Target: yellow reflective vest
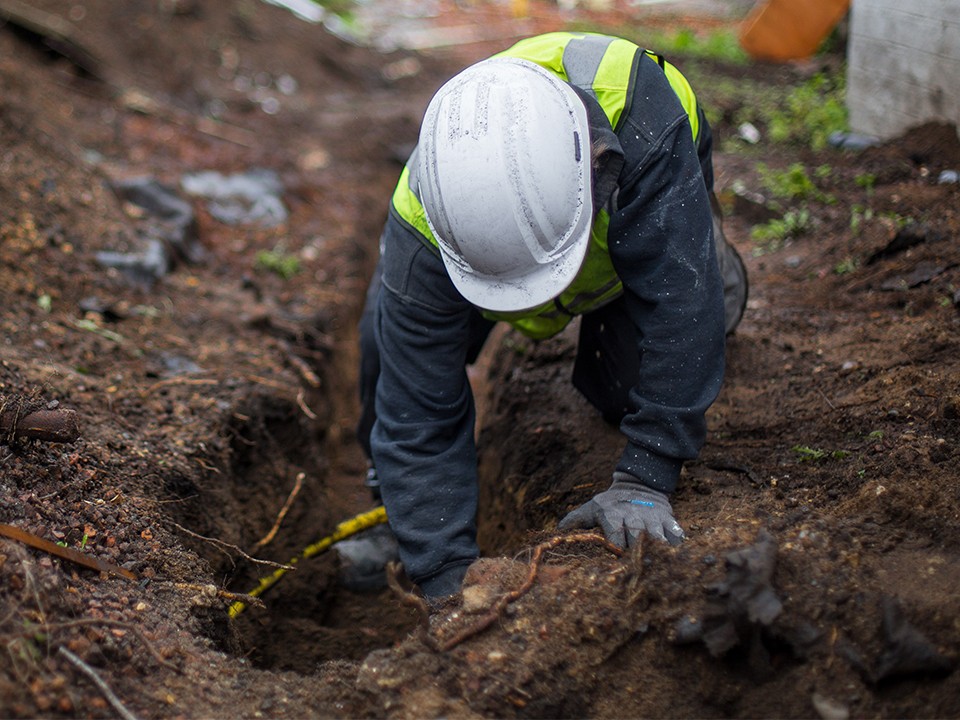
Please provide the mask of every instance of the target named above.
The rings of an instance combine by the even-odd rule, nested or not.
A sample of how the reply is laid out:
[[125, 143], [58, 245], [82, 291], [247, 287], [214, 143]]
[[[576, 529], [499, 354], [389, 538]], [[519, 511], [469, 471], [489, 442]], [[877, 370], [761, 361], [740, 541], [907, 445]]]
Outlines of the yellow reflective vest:
[[[699, 137], [699, 121], [696, 98], [689, 84], [679, 71], [660, 57], [625, 39], [591, 33], [554, 32], [522, 40], [497, 56], [521, 58], [536, 63], [596, 98], [614, 132], [620, 131], [620, 121], [629, 112], [636, 67], [643, 52], [657, 61], [688, 116], [695, 143]], [[607, 233], [610, 218], [608, 209], [598, 209], [591, 231], [591, 241], [581, 270], [570, 285], [554, 300], [539, 307], [521, 312], [505, 313], [483, 312], [488, 319], [505, 321], [524, 334], [534, 339], [542, 339], [558, 334], [575, 316], [600, 307], [622, 294], [622, 284], [614, 269], [608, 250]], [[404, 168], [392, 198], [393, 211], [437, 253], [438, 244], [429, 227], [419, 195], [416, 177], [416, 152]]]

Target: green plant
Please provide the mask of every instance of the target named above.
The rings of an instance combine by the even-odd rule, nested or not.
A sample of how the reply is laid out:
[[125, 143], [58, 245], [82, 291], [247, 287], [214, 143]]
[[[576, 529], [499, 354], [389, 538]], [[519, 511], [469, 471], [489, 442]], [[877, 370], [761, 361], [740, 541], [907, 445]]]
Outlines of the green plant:
[[782, 218], [772, 220], [767, 223], [753, 227], [750, 237], [759, 245], [754, 250], [754, 256], [778, 250], [783, 247], [787, 240], [803, 235], [810, 228], [810, 215], [808, 209], [804, 209], [788, 211]]
[[296, 256], [286, 252], [282, 247], [278, 246], [271, 250], [263, 250], [257, 253], [255, 264], [258, 269], [274, 273], [285, 280], [289, 280], [300, 271], [300, 261]]
[[[764, 163], [758, 163], [757, 170], [760, 176], [761, 184], [776, 197], [783, 199], [798, 200], [813, 199], [825, 202], [831, 202], [835, 200], [823, 193], [809, 176], [803, 164], [798, 162], [792, 164], [784, 170], [773, 170]], [[824, 178], [830, 175], [831, 170], [828, 165], [818, 166], [814, 174], [819, 178]]]
[[845, 87], [844, 74], [840, 72], [834, 75], [818, 73], [802, 84], [792, 89], [779, 107], [769, 113], [767, 125], [770, 138], [776, 142], [807, 145], [814, 150], [821, 150], [827, 146], [829, 136], [834, 132], [846, 130], [848, 121], [845, 99]]
[[868, 195], [872, 194], [876, 184], [877, 178], [876, 174], [872, 173], [864, 173], [857, 176], [855, 180], [856, 185], [866, 190]]
[[856, 258], [848, 257], [835, 265], [833, 271], [837, 275], [842, 275], [850, 273], [857, 269], [859, 262]]
[[798, 455], [801, 462], [816, 461], [821, 461], [829, 459], [840, 460], [847, 457], [850, 453], [842, 450], [828, 451], [803, 445], [793, 446], [792, 450]]
[[850, 228], [854, 235], [859, 234], [863, 223], [871, 220], [874, 215], [872, 208], [859, 205], [853, 205], [851, 211]]
[[896, 230], [900, 230], [909, 225], [915, 222], [914, 218], [910, 216], [903, 216], [895, 212], [886, 212], [879, 216], [891, 222]]

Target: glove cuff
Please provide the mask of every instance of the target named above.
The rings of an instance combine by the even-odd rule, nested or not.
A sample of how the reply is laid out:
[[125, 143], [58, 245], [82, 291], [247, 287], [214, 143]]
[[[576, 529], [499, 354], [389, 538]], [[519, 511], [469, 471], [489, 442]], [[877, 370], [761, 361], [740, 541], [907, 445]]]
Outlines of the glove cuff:
[[618, 486], [623, 487], [629, 487], [631, 490], [651, 492], [669, 498], [671, 491], [666, 491], [655, 485], [649, 484], [643, 480], [631, 474], [617, 470], [612, 474], [613, 483], [610, 489], [619, 489]]
[[671, 493], [675, 491], [683, 464], [683, 460], [656, 454], [644, 448], [632, 443], [628, 443], [616, 467], [616, 471], [631, 475], [636, 482], [664, 493]]

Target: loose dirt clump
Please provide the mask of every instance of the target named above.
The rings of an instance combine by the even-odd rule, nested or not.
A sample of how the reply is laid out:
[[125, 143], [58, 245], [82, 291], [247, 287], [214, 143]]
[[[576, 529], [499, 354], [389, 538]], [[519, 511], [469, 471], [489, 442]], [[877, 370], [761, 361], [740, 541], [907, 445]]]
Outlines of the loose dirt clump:
[[[752, 155], [717, 153], [718, 190], [728, 211], [727, 230], [751, 269], [751, 299], [744, 322], [727, 345], [727, 382], [709, 417], [710, 435], [701, 458], [688, 464], [674, 506], [689, 538], [677, 549], [651, 542], [621, 555], [595, 535], [557, 536], [556, 519], [606, 485], [622, 440], [569, 385], [577, 328], [539, 344], [500, 330], [474, 370], [481, 419], [481, 559], [470, 569], [462, 596], [432, 616], [401, 588], [361, 596], [339, 587], [332, 553], [301, 561], [257, 601], [246, 593], [348, 517], [370, 508], [355, 439], [356, 323], [390, 193], [430, 95], [452, 72], [527, 33], [563, 27], [552, 4], [520, 24], [493, 4], [444, 8], [436, 24], [483, 23], [497, 39], [422, 53], [377, 51], [349, 44], [275, 6], [252, 3], [63, 4], [38, 0], [0, 26], [0, 284], [5, 302], [0, 365], [0, 715], [15, 717], [306, 717], [849, 717], [958, 717], [960, 694], [955, 666], [960, 648], [960, 395], [958, 359], [960, 184], [937, 182], [943, 172], [960, 169], [956, 127], [932, 123], [859, 153], [762, 145]], [[807, 232], [777, 246], [753, 244], [759, 157], [770, 167], [830, 165]], [[258, 183], [260, 204], [220, 205], [185, 191], [183, 179], [207, 171]], [[717, 136], [734, 137], [736, 108], [724, 107]], [[775, 69], [777, 84], [803, 79], [800, 67]], [[716, 63], [708, 71], [733, 79], [744, 69]]]

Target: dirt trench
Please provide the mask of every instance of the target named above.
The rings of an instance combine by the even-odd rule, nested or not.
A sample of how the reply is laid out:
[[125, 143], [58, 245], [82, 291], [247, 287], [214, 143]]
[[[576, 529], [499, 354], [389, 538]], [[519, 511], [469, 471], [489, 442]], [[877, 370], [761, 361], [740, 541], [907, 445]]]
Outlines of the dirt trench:
[[[559, 540], [554, 525], [564, 512], [605, 486], [623, 441], [569, 385], [576, 328], [543, 344], [501, 333], [474, 373], [481, 407], [482, 559], [470, 570], [462, 599], [422, 625], [416, 610], [396, 594], [352, 595], [337, 585], [331, 553], [298, 567], [234, 621], [223, 591], [244, 592], [274, 568], [242, 556], [282, 563], [370, 503], [361, 484], [365, 463], [354, 441], [356, 321], [389, 195], [428, 98], [445, 76], [489, 49], [479, 44], [429, 54], [379, 54], [329, 38], [268, 4], [197, 2], [120, 5], [104, 0], [65, 15], [100, 63], [79, 73], [74, 59], [0, 27], [0, 287], [9, 309], [1, 317], [0, 392], [78, 412], [81, 438], [67, 445], [5, 440], [0, 450], [1, 521], [124, 567], [139, 581], [104, 575], [8, 540], [0, 541], [0, 639], [10, 663], [0, 663], [0, 714], [21, 717], [114, 717], [104, 694], [59, 651], [64, 647], [98, 673], [126, 706], [142, 717], [648, 717], [959, 717], [960, 597], [957, 345], [959, 186], [935, 180], [960, 164], [956, 127], [930, 124], [861, 154], [768, 145], [718, 153], [718, 179], [731, 237], [748, 262], [753, 286], [747, 317], [727, 346], [727, 382], [708, 418], [711, 432], [700, 459], [687, 464], [674, 506], [690, 538], [676, 549], [649, 542], [620, 558], [595, 537]], [[145, 287], [97, 263], [98, 251], [139, 251], [148, 217], [116, 195], [115, 181], [148, 175], [176, 187], [184, 172], [210, 167], [231, 172], [264, 166], [278, 171], [290, 216], [281, 227], [229, 226], [192, 198], [205, 262], [181, 259], [165, 277]], [[778, 247], [756, 247], [749, 236], [760, 208], [734, 196], [738, 183], [760, 192], [759, 163], [832, 167], [819, 188], [836, 202], [811, 202], [812, 228]], [[768, 76], [772, 70], [682, 59], [684, 69], [714, 77]], [[487, 23], [503, 22], [495, 5], [471, 4], [448, 15]], [[720, 137], [735, 138], [738, 107], [726, 107], [715, 125]], [[299, 260], [299, 272], [287, 277], [263, 267], [263, 257]], [[302, 476], [303, 481], [273, 541], [259, 547]], [[800, 82], [812, 70], [778, 67], [775, 82]], [[536, 17], [546, 30], [562, 24], [546, 7]], [[36, 1], [37, 8], [63, 14], [62, 3]], [[267, 99], [281, 103], [276, 116], [264, 111]]]

